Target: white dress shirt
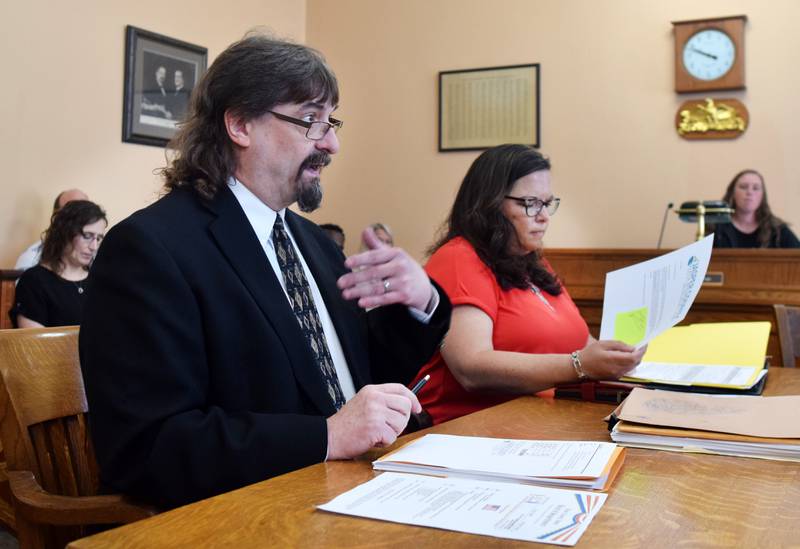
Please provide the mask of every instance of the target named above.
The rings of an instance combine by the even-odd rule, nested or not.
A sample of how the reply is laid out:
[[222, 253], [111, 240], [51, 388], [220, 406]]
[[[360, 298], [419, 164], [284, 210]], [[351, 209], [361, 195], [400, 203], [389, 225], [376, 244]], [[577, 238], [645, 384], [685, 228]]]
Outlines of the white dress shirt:
[[[286, 290], [285, 282], [278, 261], [272, 237], [273, 227], [278, 214], [285, 222], [285, 209], [275, 212], [254, 195], [247, 187], [231, 177], [229, 187], [238, 201], [255, 232], [272, 269], [275, 273], [287, 297], [287, 301], [291, 302]], [[349, 401], [355, 394], [355, 387], [344, 354], [341, 344], [326, 306], [316, 282], [291, 232], [289, 225], [284, 222], [284, 226], [291, 241], [310, 287], [312, 296], [317, 310], [343, 395]]]
[[16, 262], [14, 269], [17, 270], [26, 270], [38, 264], [40, 259], [43, 243], [41, 240], [34, 243], [25, 250], [19, 257]]

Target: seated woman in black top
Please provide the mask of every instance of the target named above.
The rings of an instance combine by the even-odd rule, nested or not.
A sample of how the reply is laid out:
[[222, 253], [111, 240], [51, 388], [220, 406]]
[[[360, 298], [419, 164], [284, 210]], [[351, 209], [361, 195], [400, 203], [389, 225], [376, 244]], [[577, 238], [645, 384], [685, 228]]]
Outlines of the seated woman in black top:
[[105, 212], [97, 205], [89, 201], [80, 200], [70, 202], [53, 214], [50, 225], [44, 235], [41, 258], [39, 264], [23, 273], [18, 282], [15, 295], [15, 304], [9, 313], [14, 326], [20, 328], [78, 325], [81, 320], [89, 268], [95, 256], [99, 245], [103, 238], [107, 223]]
[[735, 209], [731, 223], [718, 225], [712, 229], [715, 235], [714, 247], [721, 248], [800, 248], [800, 241], [781, 219], [773, 215], [769, 206], [763, 176], [755, 170], [744, 170], [736, 175], [727, 187], [723, 200]]

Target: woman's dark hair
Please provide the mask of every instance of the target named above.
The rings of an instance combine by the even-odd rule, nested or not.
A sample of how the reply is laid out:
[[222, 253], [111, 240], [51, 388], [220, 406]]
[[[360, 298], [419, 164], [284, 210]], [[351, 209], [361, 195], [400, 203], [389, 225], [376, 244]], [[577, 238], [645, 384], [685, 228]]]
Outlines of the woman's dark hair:
[[431, 254], [451, 239], [461, 237], [471, 244], [480, 258], [494, 273], [498, 283], [503, 289], [518, 288], [529, 288], [532, 283], [554, 296], [560, 294], [562, 289], [560, 282], [542, 263], [538, 252], [521, 255], [511, 254], [509, 245], [516, 237], [515, 228], [502, 212], [502, 205], [505, 197], [518, 179], [535, 172], [550, 169], [550, 161], [531, 146], [507, 144], [486, 150], [471, 165], [459, 189], [451, 211], [442, 228], [443, 236], [428, 250]]
[[780, 231], [784, 221], [772, 213], [767, 200], [767, 192], [763, 176], [758, 171], [751, 169], [746, 169], [736, 174], [728, 185], [722, 199], [735, 209], [736, 207], [734, 196], [737, 182], [741, 176], [748, 174], [753, 174], [759, 177], [762, 187], [762, 198], [761, 203], [755, 213], [755, 217], [758, 224], [757, 232], [760, 248], [766, 248], [773, 244], [777, 244], [780, 239]]
[[313, 100], [338, 105], [338, 82], [320, 53], [309, 47], [275, 39], [262, 35], [252, 34], [231, 45], [219, 55], [192, 92], [187, 120], [181, 124], [178, 132], [169, 145], [176, 153], [169, 166], [161, 170], [167, 190], [190, 185], [204, 198], [212, 198], [233, 173], [235, 168], [234, 149], [226, 130], [224, 116], [226, 111], [247, 121], [255, 119], [282, 103], [302, 103]]
[[74, 237], [82, 233], [84, 227], [100, 220], [107, 221], [105, 211], [99, 206], [91, 201], [81, 200], [75, 200], [66, 204], [52, 215], [49, 227], [43, 234], [43, 244], [40, 262], [54, 269], [56, 273], [60, 274], [64, 268], [63, 256], [68, 250]]

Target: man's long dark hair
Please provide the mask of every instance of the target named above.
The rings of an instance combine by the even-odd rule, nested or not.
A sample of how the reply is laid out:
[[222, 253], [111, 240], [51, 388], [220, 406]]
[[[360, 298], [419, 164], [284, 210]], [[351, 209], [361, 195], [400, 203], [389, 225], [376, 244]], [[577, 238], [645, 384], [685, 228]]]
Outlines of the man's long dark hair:
[[171, 164], [162, 170], [167, 190], [190, 185], [205, 198], [212, 198], [234, 172], [235, 162], [233, 145], [227, 134], [224, 117], [226, 111], [247, 121], [258, 118], [277, 105], [284, 103], [301, 103], [313, 100], [334, 105], [338, 104], [338, 82], [320, 53], [308, 47], [256, 34], [252, 34], [233, 44], [220, 54], [192, 92], [189, 114], [169, 146], [176, 152]]
[[462, 237], [473, 246], [479, 257], [494, 273], [498, 283], [503, 289], [518, 288], [529, 288], [531, 283], [553, 295], [561, 294], [562, 288], [557, 278], [542, 264], [539, 252], [520, 255], [510, 253], [510, 244], [516, 237], [515, 228], [502, 212], [502, 205], [505, 197], [518, 179], [534, 172], [550, 169], [550, 162], [533, 147], [522, 145], [508, 144], [489, 149], [481, 154], [470, 167], [458, 191], [453, 207], [442, 228], [443, 236], [428, 250], [431, 254], [453, 238]]
[[785, 224], [783, 220], [773, 214], [767, 200], [767, 193], [764, 178], [758, 171], [751, 169], [746, 169], [736, 174], [728, 185], [724, 195], [723, 200], [735, 209], [736, 206], [734, 196], [737, 182], [741, 176], [748, 174], [753, 174], [759, 177], [762, 187], [762, 199], [760, 204], [755, 213], [755, 217], [758, 224], [757, 230], [759, 245], [762, 248], [775, 247], [779, 246], [781, 225]]
[[74, 237], [82, 233], [84, 227], [100, 220], [107, 221], [105, 211], [99, 206], [91, 201], [81, 200], [76, 200], [69, 202], [52, 214], [50, 225], [43, 235], [43, 242], [40, 263], [46, 265], [58, 274], [62, 273], [65, 267], [63, 257], [68, 251]]

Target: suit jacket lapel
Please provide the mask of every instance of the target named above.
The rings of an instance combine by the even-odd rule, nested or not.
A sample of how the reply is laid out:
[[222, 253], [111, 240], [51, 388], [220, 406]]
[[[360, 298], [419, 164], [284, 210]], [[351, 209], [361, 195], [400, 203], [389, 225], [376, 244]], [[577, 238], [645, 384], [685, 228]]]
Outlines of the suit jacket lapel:
[[369, 367], [358, 342], [358, 334], [354, 331], [352, 318], [360, 314], [353, 305], [345, 301], [341, 296], [341, 292], [336, 284], [339, 275], [334, 271], [333, 266], [314, 238], [305, 230], [300, 222], [300, 216], [287, 209], [286, 214], [286, 220], [305, 260], [314, 277], [340, 340], [356, 390], [360, 389], [368, 382], [369, 376], [365, 369]]
[[[225, 186], [207, 206], [218, 215], [208, 226], [211, 234], [249, 292], [283, 343], [287, 355], [300, 385], [323, 415], [328, 416], [336, 412], [327, 390], [322, 374], [316, 365], [309, 346], [303, 335], [293, 311], [275, 273], [271, 268], [252, 227], [231, 191]], [[268, 364], [263, 367], [272, 367]]]

